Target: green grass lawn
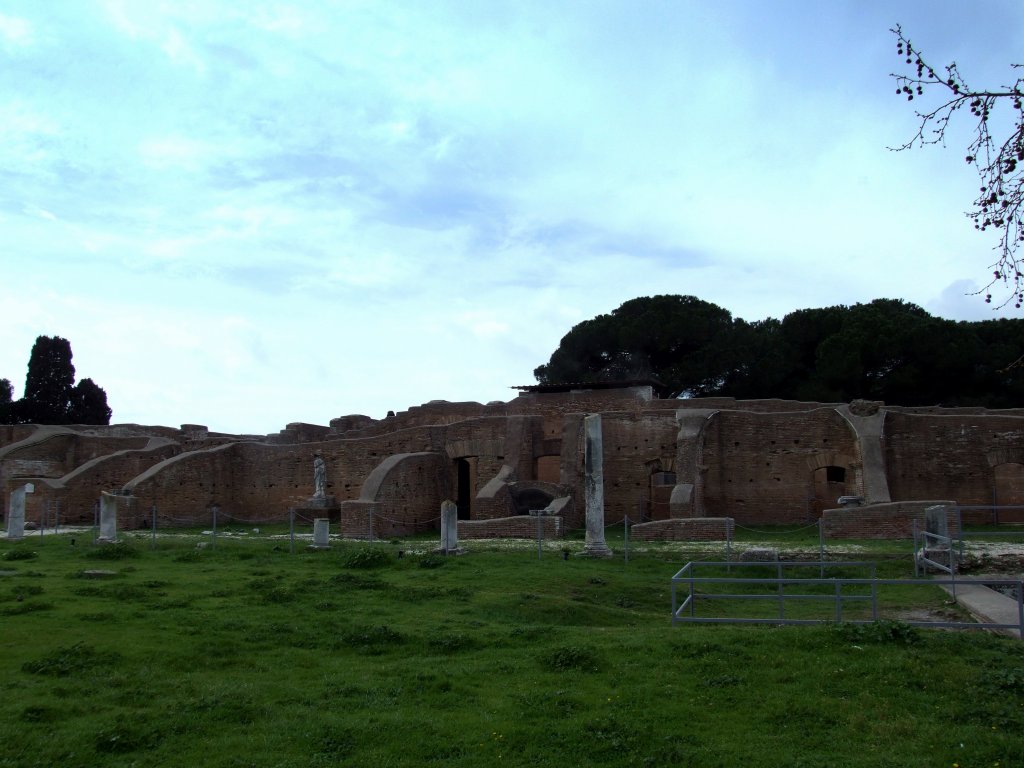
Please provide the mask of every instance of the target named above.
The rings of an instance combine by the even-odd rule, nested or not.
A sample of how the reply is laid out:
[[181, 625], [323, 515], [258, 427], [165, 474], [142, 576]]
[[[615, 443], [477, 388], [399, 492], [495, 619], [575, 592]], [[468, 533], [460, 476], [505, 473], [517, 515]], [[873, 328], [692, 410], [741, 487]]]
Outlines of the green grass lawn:
[[[918, 630], [899, 624], [804, 627], [670, 625], [670, 578], [686, 560], [668, 548], [651, 547], [631, 553], [630, 562], [562, 559], [556, 547], [538, 560], [535, 547], [475, 544], [465, 556], [445, 559], [425, 554], [434, 541], [338, 545], [318, 553], [282, 540], [218, 538], [215, 550], [185, 538], [96, 548], [66, 534], [0, 544], [0, 766], [459, 766], [1000, 766], [1024, 766], [1024, 644], [982, 633]], [[913, 575], [908, 562], [886, 565], [886, 576], [902, 568]], [[89, 578], [92, 570], [114, 571], [109, 577]], [[937, 589], [920, 600], [942, 601]]]

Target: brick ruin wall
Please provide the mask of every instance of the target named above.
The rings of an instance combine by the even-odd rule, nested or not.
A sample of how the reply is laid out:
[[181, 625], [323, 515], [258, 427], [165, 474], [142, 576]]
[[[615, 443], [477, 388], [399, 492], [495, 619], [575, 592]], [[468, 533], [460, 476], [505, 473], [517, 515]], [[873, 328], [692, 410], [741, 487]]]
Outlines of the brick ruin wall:
[[856, 459], [859, 455], [857, 438], [848, 423], [833, 408], [820, 408], [815, 410], [786, 413], [722, 411], [715, 415], [706, 429], [702, 460], [706, 471], [698, 489], [702, 502], [702, 514], [711, 517], [732, 517], [740, 524], [791, 524], [812, 522], [817, 516], [814, 509], [813, 465], [822, 460], [830, 463], [844, 461], [843, 457], [854, 458], [853, 466], [848, 467], [846, 494], [861, 495], [864, 488], [859, 484]]
[[825, 510], [822, 516], [824, 538], [829, 539], [849, 538], [870, 539], [909, 539], [913, 537], [915, 522], [918, 531], [925, 531], [925, 509], [936, 504], [951, 505], [947, 516], [948, 529], [952, 533], [957, 532], [957, 517], [952, 508], [953, 501], [921, 500], [879, 504], [862, 507], [849, 507]]
[[[954, 499], [962, 506], [1012, 502], [1024, 504], [1024, 497], [998, 499], [995, 467], [1008, 462], [1024, 463], [1024, 418], [1019, 416], [964, 414], [922, 415], [891, 412], [887, 414], [884, 444], [891, 498], [906, 500], [943, 498]], [[969, 516], [969, 522], [988, 522], [988, 513], [979, 511]]]
[[630, 531], [630, 538], [639, 541], [723, 541], [732, 539], [734, 531], [734, 520], [730, 518], [678, 518], [670, 520], [656, 521], [634, 525]]
[[[508, 538], [536, 538], [538, 527], [537, 519], [529, 516], [516, 516], [484, 520], [458, 520], [458, 538], [470, 540], [475, 539]], [[544, 539], [560, 538], [563, 534], [564, 530], [562, 518], [557, 516], [544, 516], [540, 518]]]
[[[658, 412], [647, 411], [642, 413], [607, 413], [602, 415], [605, 516], [606, 524], [618, 523], [628, 516], [632, 521], [640, 521], [645, 514], [646, 502], [651, 496], [651, 473], [658, 471], [674, 471], [677, 428], [674, 411]], [[583, 473], [583, 456], [579, 455], [579, 480], [582, 487]]]
[[[344, 417], [328, 428], [296, 424], [285, 429], [295, 440], [324, 436], [312, 442], [257, 441], [212, 434], [196, 424], [178, 429], [119, 425], [45, 437], [29, 424], [0, 427], [0, 478], [5, 509], [11, 488], [28, 478], [44, 480], [27, 500], [27, 519], [38, 519], [46, 500], [62, 502], [62, 515], [89, 516], [100, 491], [120, 487], [136, 477], [136, 521], [148, 525], [148, 508], [155, 503], [163, 522], [208, 524], [210, 506], [219, 504], [225, 519], [285, 521], [289, 506], [301, 506], [312, 494], [312, 454], [322, 452], [328, 467], [328, 493], [342, 502], [357, 503], [365, 480], [382, 461], [395, 454], [433, 454], [433, 458], [402, 469], [374, 503], [380, 515], [387, 506], [413, 527], [438, 517], [439, 502], [458, 493], [458, 460], [464, 457], [471, 470], [469, 481], [475, 519], [501, 519], [514, 509], [508, 493], [480, 501], [476, 495], [508, 465], [525, 489], [537, 480], [570, 488], [577, 502], [562, 523], [569, 530], [583, 526], [583, 459], [581, 435], [583, 413], [603, 413], [606, 522], [638, 518], [654, 471], [671, 472], [679, 459], [677, 410], [723, 406], [708, 421], [702, 436], [694, 513], [711, 517], [733, 517], [740, 525], [813, 522], [826, 499], [815, 499], [814, 468], [835, 465], [846, 470], [845, 494], [863, 495], [859, 444], [851, 426], [831, 407], [785, 401], [733, 401], [726, 398], [652, 401], [641, 388], [546, 395], [523, 394], [507, 404], [431, 403], [379, 422], [362, 417]], [[997, 466], [1014, 465], [1021, 473], [1003, 481], [1003, 498], [1024, 502], [1024, 410], [988, 412], [971, 409], [917, 409], [887, 408], [883, 448], [891, 498], [901, 500], [954, 499], [961, 504], [992, 504]], [[169, 437], [177, 444], [146, 451], [150, 436]], [[157, 464], [160, 470], [150, 478], [142, 474]], [[354, 427], [339, 433], [334, 425]]]

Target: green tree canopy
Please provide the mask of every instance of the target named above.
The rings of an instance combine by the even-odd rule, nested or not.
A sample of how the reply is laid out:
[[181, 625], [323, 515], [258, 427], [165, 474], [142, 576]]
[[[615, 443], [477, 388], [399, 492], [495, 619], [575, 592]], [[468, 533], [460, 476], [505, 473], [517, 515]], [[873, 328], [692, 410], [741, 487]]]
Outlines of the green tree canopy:
[[62, 337], [38, 336], [31, 350], [23, 399], [11, 403], [13, 392], [8, 379], [0, 380], [0, 419], [5, 423], [61, 424], [66, 423], [109, 424], [111, 411], [107, 404], [105, 391], [88, 378], [75, 385], [75, 373], [70, 342]]
[[728, 357], [722, 349], [731, 344], [732, 316], [727, 310], [692, 296], [664, 295], [632, 299], [607, 315], [601, 315], [578, 324], [565, 336], [547, 363], [535, 369], [534, 373], [539, 383], [595, 382], [655, 377], [675, 393], [707, 394], [716, 390], [728, 372]]
[[105, 391], [94, 383], [92, 379], [84, 378], [72, 390], [70, 399], [69, 422], [83, 424], [109, 424], [112, 412], [107, 403], [107, 397]]
[[72, 363], [72, 353], [69, 340], [59, 337], [38, 336], [31, 351], [24, 393], [23, 417], [34, 423], [45, 424], [55, 424], [66, 423], [69, 415], [71, 393], [75, 379], [75, 369]]
[[878, 399], [894, 405], [964, 405], [992, 407], [1024, 407], [1024, 321], [1003, 319], [983, 322], [956, 322], [931, 316], [919, 306], [899, 300], [879, 299], [865, 304], [796, 310], [779, 320], [771, 318], [751, 323], [732, 317], [728, 311], [691, 296], [659, 296], [633, 299], [612, 312], [578, 324], [564, 337], [548, 363], [534, 370], [541, 384], [606, 381], [654, 377], [670, 387], [674, 394], [731, 396], [744, 399], [773, 398], [843, 403], [857, 398]]

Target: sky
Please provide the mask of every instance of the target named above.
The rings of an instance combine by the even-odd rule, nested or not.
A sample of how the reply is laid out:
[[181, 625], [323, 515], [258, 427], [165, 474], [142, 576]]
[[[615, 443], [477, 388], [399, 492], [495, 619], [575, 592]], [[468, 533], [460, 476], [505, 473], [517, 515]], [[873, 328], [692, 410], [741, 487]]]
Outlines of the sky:
[[1024, 56], [1024, 6], [1016, 0], [772, 0], [509, 0], [327, 2], [310, 0], [6, 0], [0, 13], [0, 369], [21, 397], [31, 344], [39, 334], [70, 339], [77, 373], [105, 388], [115, 423], [207, 425], [212, 431], [259, 434], [356, 413], [377, 418], [431, 401], [510, 401], [573, 326], [639, 296], [688, 293], [752, 322], [799, 309], [895, 298], [918, 304], [934, 315], [963, 321], [1021, 315], [969, 295], [986, 285], [995, 242], [963, 216], [975, 196], [976, 178], [962, 159], [968, 124], [956, 129], [947, 148], [892, 152], [918, 129], [913, 106], [897, 95], [890, 73], [902, 70], [890, 28], [899, 23], [936, 67], [956, 60], [969, 85], [1006, 85]]

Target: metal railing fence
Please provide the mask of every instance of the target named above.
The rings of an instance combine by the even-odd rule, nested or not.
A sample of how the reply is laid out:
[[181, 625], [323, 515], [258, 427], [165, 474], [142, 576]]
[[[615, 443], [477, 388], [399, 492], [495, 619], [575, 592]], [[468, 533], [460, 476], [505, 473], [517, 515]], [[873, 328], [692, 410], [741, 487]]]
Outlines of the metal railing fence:
[[[899, 587], [916, 586], [932, 588], [956, 584], [955, 574], [949, 579], [880, 579], [875, 576], [875, 562], [825, 562], [815, 561], [730, 563], [731, 568], [759, 567], [772, 569], [775, 575], [746, 577], [736, 576], [699, 576], [697, 571], [706, 567], [724, 571], [727, 565], [720, 561], [690, 561], [671, 578], [672, 623], [770, 624], [775, 625], [816, 625], [834, 623], [868, 624], [879, 621], [879, 589], [883, 587]], [[1014, 629], [1024, 633], [1024, 580], [1006, 579], [986, 579], [986, 586], [1017, 586], [1016, 600], [1018, 621], [1014, 623], [916, 620], [900, 620], [911, 626], [964, 629]], [[756, 603], [774, 602], [777, 609], [776, 616], [712, 616], [698, 615], [697, 604], [711, 601], [752, 601]], [[871, 572], [870, 578], [837, 577], [833, 578], [784, 576], [785, 570], [798, 568], [829, 569], [865, 568]], [[796, 618], [786, 615], [787, 604], [806, 601], [832, 602], [831, 618]], [[849, 603], [870, 603], [870, 619], [847, 618], [844, 614], [844, 606]], [[707, 592], [700, 589], [711, 585], [734, 585], [745, 588], [749, 591]], [[818, 593], [807, 592], [807, 587], [822, 587]], [[795, 593], [786, 588], [800, 586], [803, 591]]]

